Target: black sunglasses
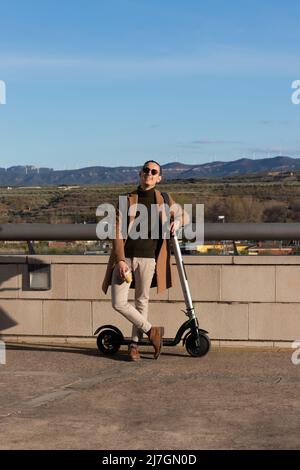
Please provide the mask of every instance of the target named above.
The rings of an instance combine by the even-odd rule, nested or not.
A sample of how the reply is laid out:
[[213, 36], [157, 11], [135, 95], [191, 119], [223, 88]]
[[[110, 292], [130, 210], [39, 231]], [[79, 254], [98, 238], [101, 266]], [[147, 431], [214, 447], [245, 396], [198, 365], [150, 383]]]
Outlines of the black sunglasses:
[[150, 174], [155, 175], [159, 173], [157, 169], [152, 169], [148, 167], [144, 167], [143, 169], [143, 173], [146, 174], [152, 173]]

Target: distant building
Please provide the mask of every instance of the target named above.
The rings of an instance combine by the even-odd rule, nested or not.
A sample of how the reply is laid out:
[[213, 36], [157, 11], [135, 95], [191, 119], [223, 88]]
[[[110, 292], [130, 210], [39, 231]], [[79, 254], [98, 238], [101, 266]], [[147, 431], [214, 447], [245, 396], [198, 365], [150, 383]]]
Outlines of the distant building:
[[261, 247], [254, 247], [256, 248], [251, 248], [248, 250], [248, 254], [251, 255], [291, 255], [295, 252], [294, 251], [293, 247], [287, 247], [283, 248], [277, 247], [265, 247], [259, 248]]
[[62, 241], [49, 241], [48, 244], [49, 247], [66, 247], [68, 244], [68, 242]]

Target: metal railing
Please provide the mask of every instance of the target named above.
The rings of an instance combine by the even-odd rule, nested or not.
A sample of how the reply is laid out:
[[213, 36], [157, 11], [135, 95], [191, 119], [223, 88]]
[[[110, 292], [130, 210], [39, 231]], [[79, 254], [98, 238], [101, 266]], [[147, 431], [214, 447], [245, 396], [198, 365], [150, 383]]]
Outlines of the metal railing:
[[[222, 223], [205, 223], [204, 228], [204, 240], [229, 240], [233, 241], [240, 240], [252, 240], [256, 241], [271, 240], [300, 240], [300, 223]], [[77, 240], [98, 240], [96, 232], [97, 224], [21, 224], [0, 224], [0, 240], [11, 241], [25, 241], [62, 240], [66, 241]]]

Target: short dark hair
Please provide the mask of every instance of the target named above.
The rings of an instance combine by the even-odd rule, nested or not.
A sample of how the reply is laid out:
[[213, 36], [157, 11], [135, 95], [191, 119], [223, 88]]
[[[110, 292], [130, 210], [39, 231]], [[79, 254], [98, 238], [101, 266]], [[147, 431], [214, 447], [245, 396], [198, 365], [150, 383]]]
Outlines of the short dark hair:
[[157, 161], [153, 160], [149, 160], [147, 161], [143, 164], [143, 168], [149, 163], [153, 163], [157, 165], [159, 168], [159, 175], [162, 176], [162, 170], [161, 166]]

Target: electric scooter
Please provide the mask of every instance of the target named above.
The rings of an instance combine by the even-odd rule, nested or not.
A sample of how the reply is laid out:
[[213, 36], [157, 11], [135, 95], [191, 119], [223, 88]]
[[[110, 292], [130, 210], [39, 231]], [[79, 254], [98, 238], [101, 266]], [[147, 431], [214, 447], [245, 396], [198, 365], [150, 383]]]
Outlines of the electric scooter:
[[[206, 355], [210, 348], [210, 340], [207, 331], [200, 328], [193, 305], [184, 264], [177, 236], [172, 237], [173, 243], [173, 249], [185, 303], [186, 309], [182, 311], [187, 315], [188, 319], [181, 325], [176, 334], [175, 338], [163, 338], [163, 346], [176, 346], [182, 340], [187, 352], [193, 357], [200, 357]], [[97, 339], [97, 346], [100, 351], [107, 355], [113, 355], [119, 350], [121, 345], [127, 345], [131, 343], [131, 338], [125, 338], [120, 330], [116, 327], [112, 325], [103, 325], [96, 330], [94, 335], [98, 334]], [[149, 339], [143, 339], [137, 343], [142, 346], [151, 345]]]

